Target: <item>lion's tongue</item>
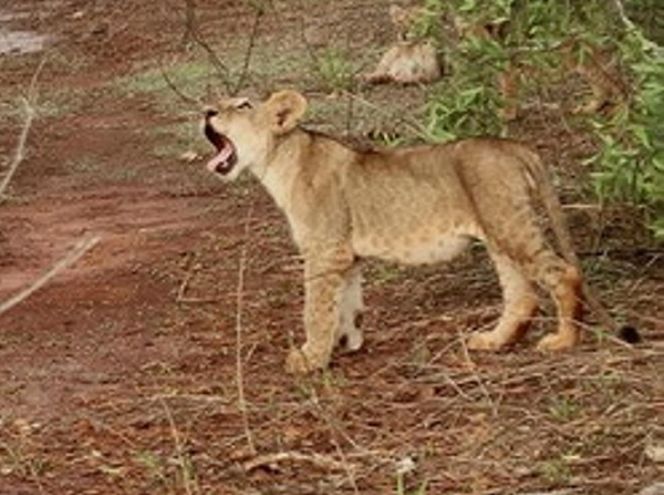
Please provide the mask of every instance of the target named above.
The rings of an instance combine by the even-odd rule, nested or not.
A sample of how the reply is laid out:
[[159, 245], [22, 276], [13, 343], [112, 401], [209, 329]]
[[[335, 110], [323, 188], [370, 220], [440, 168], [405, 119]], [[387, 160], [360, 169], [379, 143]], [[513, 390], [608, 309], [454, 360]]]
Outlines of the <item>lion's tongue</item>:
[[230, 158], [233, 152], [232, 146], [228, 143], [224, 143], [223, 148], [207, 163], [207, 167], [209, 171], [216, 172], [223, 172], [223, 168], [227, 165]]

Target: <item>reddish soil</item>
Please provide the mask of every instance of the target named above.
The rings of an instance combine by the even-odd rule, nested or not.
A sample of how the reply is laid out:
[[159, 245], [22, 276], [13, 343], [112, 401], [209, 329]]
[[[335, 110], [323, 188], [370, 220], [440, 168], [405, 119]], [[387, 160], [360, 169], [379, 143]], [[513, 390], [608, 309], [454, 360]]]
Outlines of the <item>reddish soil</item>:
[[[107, 89], [109, 80], [152, 67], [155, 59], [180, 52], [183, 31], [181, 6], [159, 7], [143, 1], [9, 0], [1, 8], [26, 13], [10, 26], [50, 34], [54, 39], [39, 87], [45, 98], [62, 89], [79, 99], [71, 110], [37, 116], [27, 143], [27, 156], [11, 183], [8, 200], [0, 204], [0, 302], [28, 286], [88, 234], [102, 238], [81, 260], [0, 317], [0, 494], [269, 494], [394, 493], [401, 477], [408, 493], [501, 494], [569, 488], [583, 494], [632, 494], [662, 476], [662, 466], [646, 455], [647, 447], [664, 443], [663, 324], [664, 318], [662, 253], [638, 243], [618, 211], [603, 240], [617, 251], [608, 258], [589, 241], [582, 247], [596, 282], [611, 305], [641, 328], [647, 343], [632, 350], [589, 335], [579, 350], [562, 356], [541, 356], [533, 350], [534, 337], [508, 353], [467, 355], [463, 342], [469, 331], [493, 324], [500, 310], [498, 284], [483, 253], [473, 251], [447, 268], [401, 269], [370, 263], [367, 272], [366, 348], [354, 355], [336, 355], [331, 371], [303, 380], [283, 374], [283, 360], [291, 343], [302, 340], [300, 264], [283, 219], [264, 192], [252, 181], [228, 186], [207, 175], [200, 159], [189, 165], [153, 152], [164, 141], [178, 137], [149, 133], [187, 120], [148, 94], [125, 94]], [[345, 1], [325, 7], [316, 3], [304, 18], [311, 22], [323, 13], [341, 16], [350, 40], [386, 38], [371, 3]], [[253, 20], [240, 0], [198, 6], [202, 33], [222, 39], [240, 37]], [[0, 102], [7, 106], [27, 87], [41, 54], [0, 58]], [[534, 123], [527, 132], [548, 157], [564, 142], [564, 164], [587, 151], [587, 140], [560, 130], [558, 122]], [[300, 22], [296, 3], [278, 2], [278, 15], [268, 16], [258, 35], [269, 42]], [[0, 124], [0, 157], [12, 157], [22, 120], [11, 112]], [[237, 326], [238, 266], [246, 248], [246, 278], [242, 294], [241, 325]], [[573, 224], [583, 230], [589, 219], [583, 211], [574, 214]], [[286, 452], [288, 458], [261, 463], [261, 456]], [[238, 377], [244, 384], [245, 408], [239, 398]], [[575, 178], [579, 169], [569, 168], [563, 176]], [[398, 88], [389, 90], [388, 99], [400, 98]]]

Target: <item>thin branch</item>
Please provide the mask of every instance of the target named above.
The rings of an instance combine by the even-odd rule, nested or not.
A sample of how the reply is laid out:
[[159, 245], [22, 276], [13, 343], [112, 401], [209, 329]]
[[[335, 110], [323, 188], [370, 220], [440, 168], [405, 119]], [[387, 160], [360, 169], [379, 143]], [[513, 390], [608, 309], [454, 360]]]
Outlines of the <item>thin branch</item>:
[[240, 254], [238, 270], [236, 294], [236, 317], [235, 321], [236, 339], [236, 383], [238, 395], [238, 406], [241, 412], [245, 436], [251, 453], [255, 455], [256, 451], [249, 424], [246, 400], [244, 390], [242, 351], [243, 321], [242, 322], [244, 303], [244, 279], [247, 261], [247, 254], [249, 241], [250, 223], [253, 215], [254, 205], [253, 200], [248, 208], [244, 223], [244, 242]]
[[619, 17], [627, 29], [630, 30], [634, 29], [634, 25], [631, 21], [626, 14], [624, 6], [621, 0], [614, 0], [614, 4], [618, 12]]
[[27, 298], [42, 287], [60, 272], [80, 259], [84, 254], [95, 246], [100, 240], [101, 236], [97, 236], [90, 238], [85, 238], [79, 241], [69, 254], [56, 263], [51, 269], [35, 282], [27, 288], [9, 299], [0, 305], [0, 314], [4, 313]]
[[[637, 31], [638, 29], [636, 25], [630, 20], [626, 13], [624, 5], [622, 0], [614, 0], [614, 4], [622, 23], [623, 23], [628, 31]], [[652, 41], [644, 36], [641, 36], [644, 50], [655, 50], [659, 48], [658, 44]]]
[[219, 77], [228, 92], [232, 93], [232, 84], [230, 78], [230, 71], [227, 66], [223, 63], [211, 46], [203, 39], [198, 30], [196, 14], [195, 13], [195, 4], [194, 0], [185, 0], [186, 18], [186, 28], [185, 37], [191, 39], [205, 51], [211, 64], [216, 70]]
[[186, 495], [193, 495], [191, 484], [191, 478], [183, 445], [181, 437], [170, 409], [162, 396], [156, 396], [161, 405], [165, 413], [170, 429], [175, 446], [177, 459], [181, 470], [182, 480]]
[[25, 157], [25, 148], [28, 136], [36, 111], [36, 106], [38, 95], [36, 87], [37, 81], [46, 61], [46, 57], [43, 57], [32, 77], [28, 90], [27, 97], [22, 99], [26, 116], [19, 138], [14, 157], [5, 176], [0, 184], [0, 201], [2, 200], [5, 191], [8, 185], [19, 166], [23, 161]]
[[[235, 95], [243, 86], [246, 80], [250, 63], [256, 43], [257, 35], [265, 10], [262, 4], [252, 3], [255, 13], [254, 19], [249, 37], [249, 42], [245, 55], [241, 71], [236, 82], [233, 84], [230, 69], [220, 58], [210, 44], [205, 41], [199, 31], [197, 23], [195, 0], [185, 0], [185, 32], [183, 36], [183, 43], [187, 44], [191, 41], [199, 46], [206, 52], [210, 63], [215, 69], [226, 90], [229, 95]], [[177, 91], [180, 96], [186, 96]], [[174, 89], [174, 85], [168, 84]]]
[[299, 17], [299, 30], [300, 38], [306, 50], [308, 55], [311, 60], [313, 68], [316, 72], [320, 72], [320, 68], [321, 66], [320, 61], [316, 53], [308, 39], [306, 34], [305, 15], [306, 9], [304, 4], [302, 0], [299, 0], [299, 9], [301, 14]]
[[163, 79], [169, 88], [185, 103], [196, 107], [196, 110], [198, 111], [202, 108], [203, 103], [201, 99], [189, 96], [179, 89], [166, 72], [162, 64], [159, 68]]
[[331, 416], [327, 414], [319, 400], [316, 399], [311, 402], [328, 425], [332, 434], [330, 438], [341, 460], [341, 464], [352, 487], [355, 494], [359, 495], [359, 491], [356, 483], [355, 474], [356, 469], [348, 462], [347, 457], [343, 451], [339, 443], [335, 438], [335, 433], [343, 436], [345, 440], [352, 444], [356, 448], [360, 448], [357, 444], [338, 424]]
[[236, 83], [231, 91], [231, 95], [237, 94], [242, 88], [246, 79], [257, 36], [261, 21], [264, 14], [264, 8], [260, 5], [255, 5], [255, 15], [249, 39], [249, 43], [247, 49], [240, 74]]

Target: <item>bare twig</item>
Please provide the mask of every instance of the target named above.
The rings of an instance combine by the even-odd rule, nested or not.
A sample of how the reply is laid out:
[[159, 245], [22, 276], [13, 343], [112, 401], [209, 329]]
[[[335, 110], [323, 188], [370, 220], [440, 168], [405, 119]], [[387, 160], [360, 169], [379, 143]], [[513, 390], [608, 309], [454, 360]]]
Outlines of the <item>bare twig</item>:
[[176, 300], [177, 304], [202, 304], [218, 302], [221, 299], [217, 297], [190, 297], [186, 295], [189, 285], [197, 270], [196, 263], [192, 262], [192, 258], [196, 255], [189, 254], [186, 261], [188, 265], [187, 271], [178, 289]]
[[192, 41], [201, 47], [206, 53], [211, 64], [215, 69], [220, 79], [229, 93], [232, 93], [232, 85], [230, 77], [230, 70], [222, 61], [212, 47], [203, 39], [198, 30], [195, 8], [195, 0], [185, 0], [186, 21], [186, 29], [184, 38]]
[[477, 372], [475, 363], [472, 360], [466, 344], [466, 340], [459, 330], [456, 330], [459, 336], [459, 340], [464, 357], [469, 366], [470, 372], [478, 387], [484, 397], [492, 410], [494, 417], [498, 417], [498, 407], [481, 378]]
[[338, 471], [342, 471], [346, 470], [346, 464], [338, 461], [328, 456], [314, 453], [308, 454], [292, 451], [288, 452], [284, 452], [262, 455], [244, 463], [244, 469], [248, 472], [253, 470], [259, 467], [274, 464], [281, 462], [304, 462], [309, 463], [321, 468]]
[[[341, 460], [341, 464], [351, 486], [355, 494], [359, 495], [359, 492], [355, 478], [355, 473], [356, 469], [349, 463], [347, 458], [338, 441], [332, 435], [331, 440]], [[337, 431], [343, 433], [346, 438], [352, 440], [340, 427], [328, 419], [328, 423], [333, 431]]]
[[188, 104], [196, 107], [196, 110], [200, 110], [203, 104], [202, 100], [199, 98], [192, 97], [186, 94], [181, 90], [175, 84], [165, 71], [163, 66], [159, 67], [162, 77], [169, 88], [184, 102]]
[[320, 68], [320, 61], [316, 53], [308, 39], [306, 34], [305, 17], [306, 8], [302, 0], [299, 0], [299, 8], [301, 15], [299, 16], [300, 34], [300, 38], [306, 50], [308, 55], [311, 60], [313, 68], [318, 72]]
[[[223, 62], [211, 45], [204, 40], [198, 29], [195, 0], [185, 0], [185, 30], [182, 41], [185, 46], [192, 42], [199, 46], [206, 52], [209, 62], [214, 68], [225, 87], [227, 93], [232, 96], [238, 93], [244, 85], [248, 74], [251, 60], [256, 43], [258, 32], [265, 10], [263, 3], [251, 2], [255, 14], [241, 70], [234, 84], [230, 68]], [[200, 103], [199, 101], [188, 96], [178, 89], [162, 70], [162, 75], [169, 86], [181, 98], [189, 103]]]
[[634, 25], [631, 21], [626, 14], [624, 6], [621, 0], [614, 0], [614, 4], [621, 20], [627, 29], [630, 30], [634, 29]]
[[242, 88], [246, 79], [251, 59], [255, 45], [259, 28], [264, 12], [264, 8], [260, 5], [254, 5], [255, 15], [244, 59], [242, 68], [235, 85], [232, 89], [231, 94], [237, 94]]
[[99, 242], [101, 238], [99, 235], [91, 238], [87, 238], [80, 240], [70, 253], [59, 261], [45, 274], [27, 288], [9, 299], [0, 305], [0, 314], [4, 313], [27, 298], [42, 287], [61, 271], [74, 263]]
[[[635, 31], [638, 29], [628, 16], [627, 16], [624, 5], [622, 0], [613, 0], [617, 11], [620, 18], [625, 27], [629, 31]], [[647, 50], [657, 50], [662, 51], [658, 44], [643, 36], [642, 38], [643, 48]]]
[[194, 34], [196, 27], [196, 23], [195, 6], [193, 1], [185, 1], [185, 30], [182, 36], [181, 44], [185, 50], [186, 50], [190, 43], [194, 41]]
[[191, 477], [184, 450], [183, 443], [180, 436], [180, 433], [175, 423], [173, 416], [169, 407], [162, 396], [156, 396], [163, 409], [170, 427], [172, 437], [175, 445], [177, 461], [181, 470], [182, 481], [186, 495], [193, 495]]
[[247, 254], [249, 241], [250, 223], [253, 215], [254, 205], [253, 200], [248, 207], [244, 223], [244, 243], [241, 250], [238, 269], [236, 294], [236, 317], [235, 321], [236, 339], [236, 383], [238, 395], [238, 404], [242, 417], [244, 431], [248, 446], [252, 454], [256, 453], [253, 437], [250, 429], [249, 424], [246, 400], [244, 390], [242, 348], [243, 320], [242, 322], [244, 303], [244, 279], [247, 261]]
[[36, 106], [38, 95], [36, 86], [37, 81], [46, 61], [46, 57], [43, 57], [32, 77], [28, 90], [27, 96], [22, 99], [26, 117], [21, 131], [13, 159], [9, 166], [8, 170], [0, 184], [0, 202], [8, 185], [19, 166], [25, 158], [25, 148], [28, 136], [36, 111]]

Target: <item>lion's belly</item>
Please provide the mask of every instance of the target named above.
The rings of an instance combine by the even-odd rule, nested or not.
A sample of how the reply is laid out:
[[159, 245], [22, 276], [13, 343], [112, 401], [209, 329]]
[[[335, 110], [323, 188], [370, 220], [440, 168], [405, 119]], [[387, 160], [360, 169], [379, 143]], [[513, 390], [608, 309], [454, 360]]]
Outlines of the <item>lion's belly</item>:
[[374, 257], [406, 264], [427, 264], [451, 260], [463, 251], [468, 245], [472, 239], [467, 233], [451, 231], [453, 232], [437, 233], [430, 232], [420, 233], [416, 232], [398, 236], [368, 236], [361, 238], [353, 239], [353, 247], [356, 254], [362, 257]]

